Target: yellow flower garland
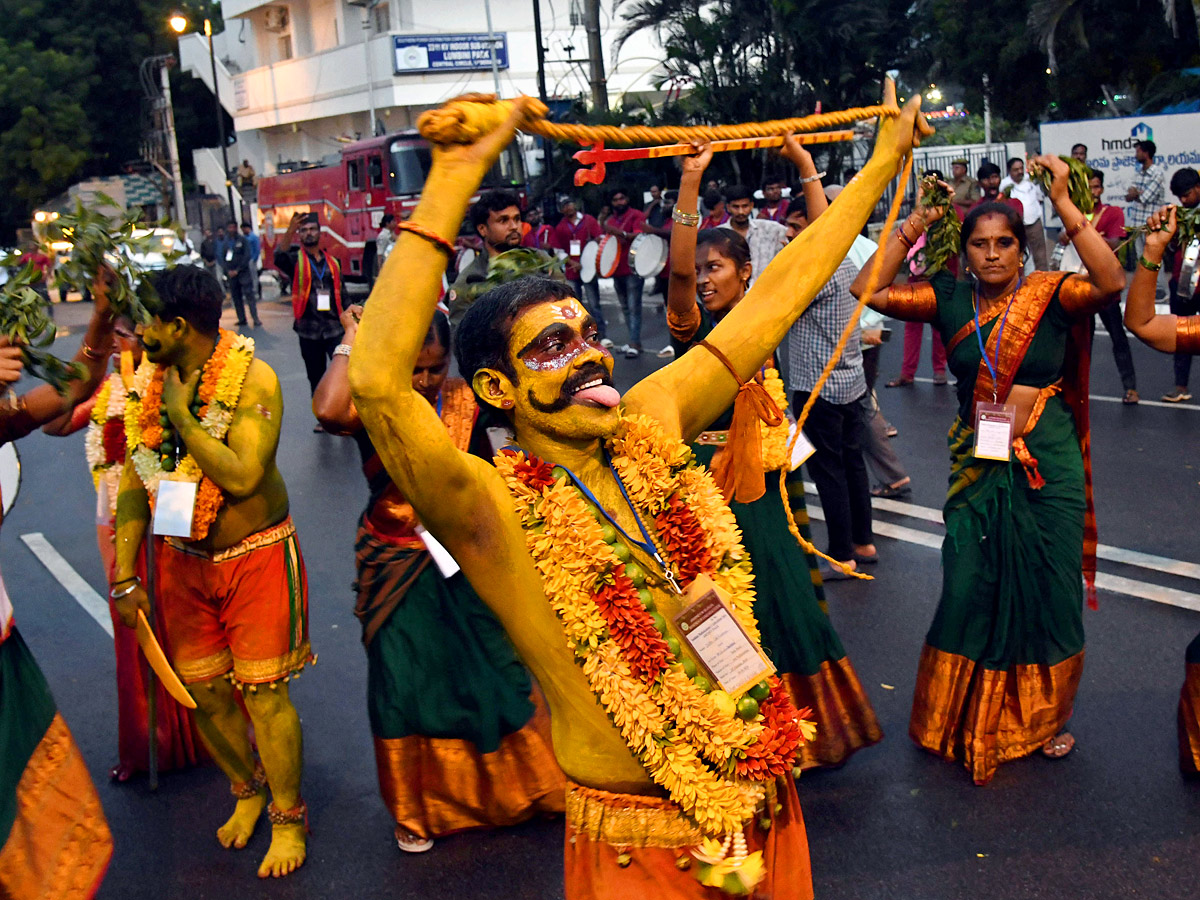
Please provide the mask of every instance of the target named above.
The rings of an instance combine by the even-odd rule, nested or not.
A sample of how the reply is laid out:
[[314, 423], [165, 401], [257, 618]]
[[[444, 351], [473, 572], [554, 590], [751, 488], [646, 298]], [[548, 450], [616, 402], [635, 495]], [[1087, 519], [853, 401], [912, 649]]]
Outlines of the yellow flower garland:
[[[495, 462], [510, 491], [527, 537], [527, 546], [544, 581], [544, 590], [592, 689], [629, 746], [651, 776], [708, 836], [740, 832], [755, 816], [767, 796], [770, 777], [755, 779], [737, 776], [735, 768], [766, 732], [761, 715], [748, 722], [735, 715], [729, 696], [718, 690], [708, 694], [685, 674], [683, 666], [673, 661], [650, 683], [636, 676], [596, 602], [598, 586], [612, 583], [615, 557], [591, 508], [567, 478], [544, 478], [549, 466], [520, 452], [499, 454]], [[609, 446], [611, 460], [637, 510], [652, 516], [666, 511], [672, 498], [683, 498], [702, 528], [705, 549], [716, 568], [706, 573], [732, 597], [732, 610], [756, 642], [759, 634], [752, 610], [754, 599], [753, 576], [737, 523], [708, 472], [696, 464], [691, 450], [647, 417], [625, 417]], [[531, 467], [540, 467], [543, 486], [525, 481]], [[802, 736], [806, 723], [798, 717], [789, 723]]]
[[777, 370], [769, 367], [765, 372], [763, 382], [765, 389], [780, 411], [785, 414], [780, 425], [772, 426], [760, 421], [760, 430], [762, 437], [761, 448], [764, 472], [772, 472], [784, 467], [788, 462], [789, 427], [790, 423], [786, 413], [789, 407], [786, 390]]

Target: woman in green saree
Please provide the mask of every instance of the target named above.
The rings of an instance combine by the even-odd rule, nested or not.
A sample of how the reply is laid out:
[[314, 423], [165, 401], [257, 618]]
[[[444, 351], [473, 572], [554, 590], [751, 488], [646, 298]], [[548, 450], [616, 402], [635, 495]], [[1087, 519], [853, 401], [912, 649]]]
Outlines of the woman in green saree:
[[[969, 213], [962, 227], [964, 281], [942, 272], [923, 284], [892, 285], [908, 249], [946, 210], [920, 205], [882, 246], [882, 287], [869, 299], [872, 308], [902, 320], [930, 322], [941, 332], [957, 382], [959, 411], [949, 433], [951, 477], [944, 513], [943, 592], [921, 656], [909, 734], [922, 748], [966, 765], [978, 785], [989, 782], [999, 764], [1039, 750], [1056, 759], [1070, 752], [1075, 739], [1063, 730], [1070, 716], [1083, 665], [1082, 574], [1094, 594], [1096, 530], [1092, 513], [1087, 412], [1088, 322], [1092, 314], [1118, 297], [1125, 275], [1111, 250], [1067, 195], [1068, 167], [1056, 156], [1036, 159], [1053, 173], [1051, 199], [1089, 274], [1034, 272], [1024, 277], [1025, 234], [1021, 218], [1004, 204], [983, 204]], [[870, 261], [851, 290], [859, 297], [865, 291]]]
[[[790, 532], [778, 484], [779, 469], [786, 465], [788, 430], [786, 391], [775, 369], [768, 367], [738, 396], [742, 397], [691, 444], [697, 459], [711, 469], [725, 492], [755, 566], [756, 606], [762, 642], [797, 708], [810, 708], [819, 727], [815, 738], [802, 744], [797, 764], [803, 769], [841, 765], [856, 751], [883, 738], [874, 711], [823, 607], [823, 584], [814, 557], [805, 553]], [[700, 352], [715, 352], [703, 342], [715, 323], [744, 298], [752, 272], [749, 247], [743, 237], [728, 227], [696, 231], [699, 215], [695, 215], [700, 181], [712, 154], [708, 147], [698, 147], [698, 156], [685, 158], [671, 241], [671, 265], [667, 312], [672, 344], [678, 356], [701, 344]], [[827, 206], [809, 154], [791, 140], [784, 151], [810, 180], [805, 184], [811, 218]], [[788, 495], [798, 527], [811, 544], [802, 486]], [[741, 409], [753, 395], [772, 422], [762, 424], [751, 409]], [[749, 443], [738, 443], [739, 424]]]
[[[1169, 204], [1150, 217], [1144, 249], [1130, 287], [1125, 309], [1125, 325], [1143, 342], [1164, 353], [1200, 355], [1200, 316], [1159, 315], [1155, 313], [1155, 298], [1158, 273], [1161, 268], [1165, 251], [1172, 243], [1178, 231], [1176, 207]], [[1200, 777], [1200, 634], [1187, 647], [1185, 658], [1185, 680], [1181, 692], [1177, 721], [1181, 771], [1188, 777]], [[1180, 259], [1184, 248], [1176, 247], [1176, 259]], [[1200, 190], [1200, 184], [1194, 184], [1190, 190]], [[1179, 269], [1175, 269], [1173, 282], [1179, 275]]]

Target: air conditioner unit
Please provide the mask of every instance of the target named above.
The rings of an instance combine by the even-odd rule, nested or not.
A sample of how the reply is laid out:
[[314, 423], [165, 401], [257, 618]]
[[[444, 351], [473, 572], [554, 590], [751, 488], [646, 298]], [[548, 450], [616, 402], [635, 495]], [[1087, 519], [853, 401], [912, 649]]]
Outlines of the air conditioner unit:
[[269, 6], [265, 8], [265, 27], [268, 31], [277, 32], [283, 32], [287, 30], [289, 23], [289, 17], [288, 8], [283, 6]]

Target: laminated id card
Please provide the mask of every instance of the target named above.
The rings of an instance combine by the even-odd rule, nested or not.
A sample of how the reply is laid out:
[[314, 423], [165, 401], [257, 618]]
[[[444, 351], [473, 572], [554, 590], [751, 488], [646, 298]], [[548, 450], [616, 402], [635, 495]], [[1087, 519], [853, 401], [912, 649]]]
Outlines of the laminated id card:
[[1016, 410], [1016, 405], [979, 402], [976, 409], [975, 420], [975, 441], [974, 454], [976, 458], [1004, 461], [1010, 461]]
[[327, 312], [331, 310], [331, 297], [329, 292], [325, 291], [318, 291], [317, 296], [317, 310], [320, 312]]
[[582, 244], [580, 240], [571, 240], [569, 244], [569, 255], [572, 257], [580, 257], [582, 250]]
[[191, 538], [194, 507], [197, 490], [197, 482], [169, 480], [164, 478], [159, 483], [157, 490], [153, 524], [154, 535]]
[[449, 578], [460, 570], [459, 565], [447, 549], [422, 526], [418, 525], [415, 529], [417, 534], [425, 545], [433, 561], [444, 578]]
[[[790, 471], [794, 471], [810, 457], [815, 453], [815, 449], [802, 430], [793, 447], [789, 465]], [[796, 425], [793, 421], [789, 428], [789, 444], [795, 435]]]
[[705, 575], [699, 575], [688, 589], [687, 605], [675, 619], [675, 624], [688, 647], [722, 690], [734, 696], [774, 673], [774, 667], [745, 631], [730, 609], [719, 588]]

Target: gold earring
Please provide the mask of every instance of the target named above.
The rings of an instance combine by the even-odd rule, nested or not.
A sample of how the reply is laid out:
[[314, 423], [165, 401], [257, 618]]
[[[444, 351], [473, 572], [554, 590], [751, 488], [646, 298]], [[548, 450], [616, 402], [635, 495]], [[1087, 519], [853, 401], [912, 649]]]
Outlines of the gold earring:
[[513, 405], [513, 401], [510, 399], [505, 399], [502, 403], [503, 408], [511, 408]]

